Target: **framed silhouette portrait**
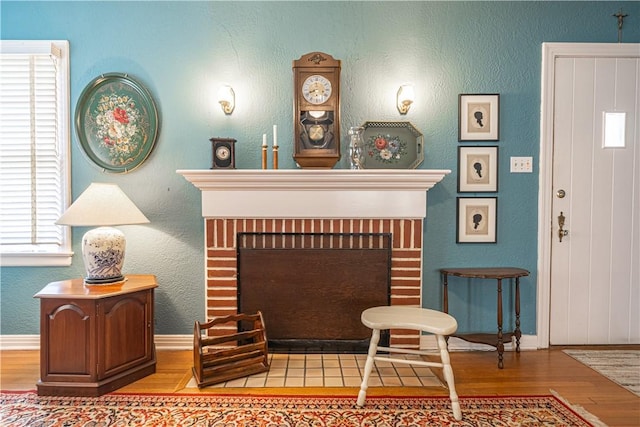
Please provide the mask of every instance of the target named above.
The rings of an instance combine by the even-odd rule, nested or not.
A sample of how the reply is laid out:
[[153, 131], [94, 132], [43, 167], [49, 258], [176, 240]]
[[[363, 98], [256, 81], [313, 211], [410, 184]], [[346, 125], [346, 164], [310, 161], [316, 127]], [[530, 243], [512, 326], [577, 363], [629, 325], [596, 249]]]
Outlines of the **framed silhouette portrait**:
[[457, 236], [456, 243], [497, 243], [497, 197], [480, 198], [464, 197], [457, 197]]
[[458, 149], [458, 192], [462, 193], [477, 192], [498, 192], [498, 146], [471, 147], [461, 146]]
[[459, 94], [459, 141], [499, 141], [499, 106], [500, 94]]

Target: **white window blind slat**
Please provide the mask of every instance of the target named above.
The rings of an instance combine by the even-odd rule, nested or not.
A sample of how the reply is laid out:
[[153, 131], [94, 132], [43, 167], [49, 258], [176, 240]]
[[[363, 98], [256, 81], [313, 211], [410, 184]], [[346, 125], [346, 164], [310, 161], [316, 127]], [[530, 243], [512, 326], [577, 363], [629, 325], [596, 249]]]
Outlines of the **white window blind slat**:
[[[39, 181], [47, 179], [47, 175], [39, 172], [40, 167], [50, 168], [52, 174], [56, 176], [61, 173], [60, 159], [57, 155], [56, 115], [57, 99], [55, 91], [57, 75], [55, 61], [48, 55], [39, 54], [27, 56], [0, 56], [0, 67], [4, 70], [5, 65], [16, 72], [27, 75], [20, 82], [20, 90], [5, 90], [1, 91], [10, 98], [3, 97], [2, 107], [2, 116], [29, 128], [18, 132], [5, 132], [4, 127], [0, 128], [0, 142], [2, 163], [15, 162], [29, 168], [29, 177], [22, 171], [9, 168], [2, 176], [10, 181], [28, 179], [28, 185], [23, 186], [17, 194], [13, 194], [14, 203], [2, 203], [0, 210], [2, 221], [0, 225], [0, 233], [3, 237], [2, 244], [36, 245], [43, 244], [63, 245], [62, 228], [53, 222], [62, 214], [63, 207], [59, 189], [54, 186], [40, 185]], [[4, 140], [13, 146], [19, 147], [18, 151], [13, 150], [9, 159], [4, 159]], [[4, 89], [12, 81], [6, 82], [3, 78], [0, 82]], [[5, 185], [0, 190], [0, 195], [5, 201]], [[19, 106], [20, 110], [13, 109], [10, 114], [7, 106]], [[15, 234], [14, 229], [22, 231]], [[13, 171], [17, 176], [11, 177]]]
[[59, 60], [68, 54], [68, 43], [0, 41], [0, 244], [3, 266], [6, 257], [16, 252], [49, 252], [70, 254], [70, 234], [67, 228], [54, 224], [68, 205], [68, 122], [68, 88], [68, 60], [60, 66]]

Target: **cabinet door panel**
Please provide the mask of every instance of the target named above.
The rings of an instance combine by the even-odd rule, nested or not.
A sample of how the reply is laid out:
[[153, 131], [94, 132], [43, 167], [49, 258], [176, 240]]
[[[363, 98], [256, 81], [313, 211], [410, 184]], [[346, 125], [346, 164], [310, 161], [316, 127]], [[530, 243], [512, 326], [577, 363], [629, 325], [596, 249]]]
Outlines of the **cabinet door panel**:
[[99, 351], [99, 355], [104, 355], [104, 360], [99, 362], [99, 377], [108, 376], [127, 369], [143, 361], [150, 360], [151, 356], [150, 317], [150, 308], [151, 300], [149, 290], [106, 299], [101, 306], [104, 315], [100, 316], [103, 321], [99, 328], [104, 351]]
[[44, 381], [55, 381], [60, 376], [64, 376], [65, 381], [85, 381], [92, 378], [92, 367], [95, 363], [94, 354], [90, 350], [93, 346], [94, 335], [93, 337], [95, 313], [93, 302], [89, 301], [75, 301], [52, 299], [54, 300], [42, 300], [41, 333], [42, 341], [41, 348], [46, 354], [46, 365], [41, 366], [41, 376]]

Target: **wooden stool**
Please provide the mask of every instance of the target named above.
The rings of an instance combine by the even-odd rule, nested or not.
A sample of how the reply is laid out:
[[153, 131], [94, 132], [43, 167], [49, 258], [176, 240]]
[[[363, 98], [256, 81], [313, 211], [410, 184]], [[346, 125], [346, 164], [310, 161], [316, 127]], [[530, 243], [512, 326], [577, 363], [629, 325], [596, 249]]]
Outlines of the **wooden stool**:
[[[457, 322], [452, 316], [435, 310], [412, 307], [394, 306], [381, 306], [367, 309], [362, 313], [361, 318], [362, 323], [373, 330], [365, 366], [363, 378], [357, 401], [357, 406], [364, 406], [369, 377], [375, 360], [431, 367], [442, 368], [449, 390], [453, 413], [456, 420], [462, 420], [462, 413], [455, 388], [453, 371], [451, 365], [445, 337], [454, 333], [457, 329]], [[438, 348], [440, 352], [441, 363], [418, 360], [399, 359], [385, 356], [377, 356], [378, 351], [393, 353], [421, 355], [427, 355], [429, 352], [422, 351], [378, 346], [380, 331], [390, 329], [408, 329], [424, 331], [435, 335]]]
[[[241, 377], [267, 371], [269, 367], [266, 331], [261, 311], [253, 315], [241, 314], [219, 317], [203, 324], [196, 321], [194, 328], [194, 360], [193, 373], [199, 388]], [[211, 337], [202, 337], [202, 331], [220, 325], [229, 323], [241, 331], [221, 336]], [[241, 322], [249, 323], [250, 330], [242, 330]]]

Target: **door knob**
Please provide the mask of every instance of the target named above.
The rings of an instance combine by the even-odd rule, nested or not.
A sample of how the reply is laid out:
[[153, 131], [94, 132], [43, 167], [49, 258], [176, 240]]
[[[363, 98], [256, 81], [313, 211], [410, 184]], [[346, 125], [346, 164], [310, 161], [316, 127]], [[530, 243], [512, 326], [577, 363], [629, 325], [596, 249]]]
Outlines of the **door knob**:
[[556, 193], [556, 196], [561, 199], [565, 197], [566, 194], [564, 190], [563, 189], [559, 189]]
[[568, 235], [569, 232], [563, 228], [565, 223], [565, 215], [564, 217], [562, 210], [560, 214], [558, 217], [558, 223], [559, 227], [558, 232], [559, 242], [562, 242], [563, 237]]

